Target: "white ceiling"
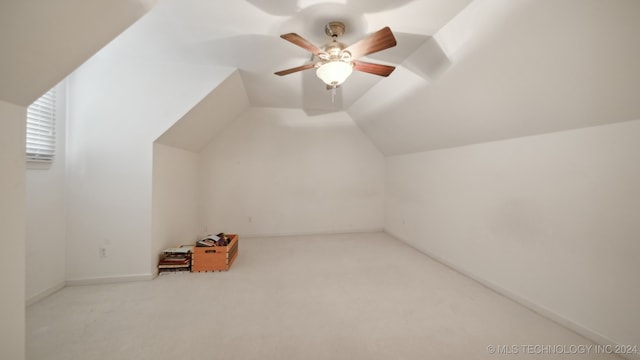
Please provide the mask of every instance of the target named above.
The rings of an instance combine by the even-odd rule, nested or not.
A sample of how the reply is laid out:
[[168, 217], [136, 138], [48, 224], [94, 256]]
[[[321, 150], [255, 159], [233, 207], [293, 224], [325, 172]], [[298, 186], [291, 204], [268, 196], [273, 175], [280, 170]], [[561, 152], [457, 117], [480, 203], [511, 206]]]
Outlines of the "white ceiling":
[[[206, 64], [235, 67], [239, 69], [247, 96], [252, 106], [302, 108], [311, 116], [318, 113], [345, 110], [386, 156], [537, 134], [640, 118], [640, 42], [636, 38], [640, 31], [640, 0], [510, 0], [296, 1], [249, 0], [223, 3], [204, 0], [169, 0], [160, 3], [150, 14], [161, 31], [171, 30], [190, 60]], [[304, 64], [310, 57], [305, 51], [279, 38], [281, 33], [296, 32], [318, 45], [326, 41], [322, 26], [332, 19], [346, 22], [347, 32], [342, 41], [349, 44], [384, 26], [390, 26], [398, 40], [398, 46], [371, 56], [370, 60], [397, 65], [396, 70], [388, 79], [357, 72], [348, 79], [334, 101], [312, 69], [280, 78], [272, 72]]]
[[198, 153], [230, 122], [234, 120], [244, 112], [250, 106], [239, 71], [235, 71], [227, 77], [203, 99], [162, 135], [155, 141], [162, 144]]
[[[393, 155], [470, 144], [616, 122], [640, 119], [640, 0], [345, 0], [329, 1], [307, 0], [249, 0], [227, 1], [195, 0], [159, 0], [151, 11], [110, 45], [135, 50], [135, 57], [238, 69], [239, 77], [207, 95], [221, 100], [204, 99], [187, 117], [193, 118], [215, 110], [196, 109], [237, 96], [237, 91], [245, 91], [238, 100], [251, 106], [301, 108], [310, 116], [323, 112], [346, 111], [384, 154]], [[101, 7], [87, 8], [82, 0], [60, 0], [50, 7], [36, 6], [36, 0], [9, 0], [0, 7], [1, 49], [5, 50], [0, 61], [0, 99], [25, 106], [58, 81], [94, 51], [144, 12], [155, 0], [103, 0]], [[282, 33], [295, 32], [320, 46], [325, 40], [323, 25], [332, 20], [345, 21], [348, 30], [342, 41], [350, 44], [387, 25], [398, 38], [398, 46], [373, 55], [370, 60], [398, 66], [388, 79], [357, 72], [340, 89], [334, 102], [312, 70], [278, 78], [273, 72], [306, 63], [310, 54], [278, 37]], [[19, 26], [31, 17], [31, 10], [42, 23], [31, 29]], [[41, 46], [48, 56], [31, 56]], [[233, 116], [233, 110], [215, 116]], [[229, 87], [233, 94], [221, 94]]]
[[464, 21], [474, 26], [466, 36], [447, 33], [446, 26], [441, 36], [450, 39], [455, 52], [449, 56], [452, 64], [433, 81], [427, 82], [410, 72], [401, 72], [378, 84], [346, 110], [386, 155], [393, 155], [477, 143], [617, 122], [640, 119], [640, 1], [632, 0], [601, 1], [597, 0], [527, 1], [478, 1], [451, 24], [451, 29], [465, 28], [455, 21]]
[[273, 72], [301, 65], [310, 60], [310, 53], [278, 37], [282, 33], [295, 32], [319, 46], [329, 40], [324, 33], [324, 25], [333, 20], [343, 21], [346, 25], [346, 32], [341, 41], [350, 44], [385, 26], [390, 26], [398, 39], [398, 45], [377, 58], [382, 62], [394, 64], [400, 63], [466, 6], [471, 0], [385, 1], [266, 1], [252, 0], [228, 2], [201, 0], [169, 0], [160, 3], [151, 14], [159, 33], [166, 32], [169, 25], [180, 38], [181, 47], [187, 46], [191, 55], [190, 61], [199, 61], [206, 64], [237, 67], [241, 72], [249, 99], [254, 106], [301, 108], [309, 112], [342, 110], [348, 107], [370, 88], [385, 79], [365, 73], [355, 73], [338, 93], [333, 102], [331, 94], [317, 79], [313, 70], [277, 77]]
[[141, 17], [152, 7], [156, 0], [60, 0], [52, 1], [30, 0], [1, 0], [0, 8], [0, 99], [22, 106], [27, 106], [63, 79], [97, 51]]

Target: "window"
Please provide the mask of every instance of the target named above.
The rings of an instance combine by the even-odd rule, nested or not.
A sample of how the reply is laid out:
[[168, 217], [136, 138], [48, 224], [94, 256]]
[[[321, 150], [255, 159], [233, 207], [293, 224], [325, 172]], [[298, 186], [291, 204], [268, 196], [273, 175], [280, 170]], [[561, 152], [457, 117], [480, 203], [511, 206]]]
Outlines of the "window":
[[55, 88], [50, 90], [28, 107], [27, 112], [26, 150], [27, 162], [52, 163], [55, 153], [55, 127], [56, 105], [56, 94]]

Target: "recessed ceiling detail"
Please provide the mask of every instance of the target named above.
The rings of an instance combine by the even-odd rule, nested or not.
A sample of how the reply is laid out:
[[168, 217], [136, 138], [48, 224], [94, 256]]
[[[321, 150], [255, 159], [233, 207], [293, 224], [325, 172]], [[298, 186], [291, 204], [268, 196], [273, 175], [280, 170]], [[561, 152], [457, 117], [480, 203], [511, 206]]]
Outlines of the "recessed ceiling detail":
[[[119, 67], [130, 68], [150, 63], [181, 63], [196, 73], [213, 69], [226, 73], [238, 70], [230, 82], [211, 94], [212, 99], [199, 105], [203, 114], [222, 118], [236, 114], [225, 106], [227, 101], [253, 107], [298, 108], [310, 115], [345, 111], [386, 155], [403, 154], [640, 119], [640, 45], [638, 41], [640, 2], [636, 0], [567, 0], [552, 2], [532, 0], [447, 0], [355, 1], [285, 0], [281, 2], [257, 0], [226, 2], [203, 0], [162, 0], [146, 15], [108, 45], [118, 47], [117, 56], [101, 59]], [[329, 26], [329, 33], [345, 44], [352, 44], [389, 25], [398, 44], [394, 48], [368, 55], [360, 60], [390, 64], [396, 67], [391, 77], [382, 77], [354, 70], [343, 87], [337, 88], [334, 102], [314, 71], [299, 71], [283, 77], [273, 76], [274, 71], [302, 65], [310, 61], [310, 54], [278, 38], [283, 33], [303, 34], [311, 44], [326, 43], [325, 26], [334, 21], [344, 24], [345, 31], [341, 34], [340, 26]], [[16, 95], [16, 102], [24, 101], [38, 89], [15, 85], [10, 76], [0, 87], [4, 93]], [[25, 58], [5, 43], [6, 53], [14, 53], [4, 65]], [[36, 73], [19, 81], [25, 84], [45, 84], [50, 80], [30, 81]], [[56, 31], [44, 41], [66, 37], [65, 32]], [[178, 99], [182, 90], [169, 85], [165, 89], [174, 90]]]

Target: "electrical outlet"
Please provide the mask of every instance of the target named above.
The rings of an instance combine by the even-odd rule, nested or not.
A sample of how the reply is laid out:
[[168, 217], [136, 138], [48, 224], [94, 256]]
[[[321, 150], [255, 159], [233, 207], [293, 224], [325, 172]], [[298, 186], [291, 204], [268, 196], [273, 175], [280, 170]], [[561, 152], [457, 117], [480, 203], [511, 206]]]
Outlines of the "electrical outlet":
[[108, 256], [108, 252], [107, 248], [103, 246], [99, 248], [99, 254], [101, 258], [104, 258]]

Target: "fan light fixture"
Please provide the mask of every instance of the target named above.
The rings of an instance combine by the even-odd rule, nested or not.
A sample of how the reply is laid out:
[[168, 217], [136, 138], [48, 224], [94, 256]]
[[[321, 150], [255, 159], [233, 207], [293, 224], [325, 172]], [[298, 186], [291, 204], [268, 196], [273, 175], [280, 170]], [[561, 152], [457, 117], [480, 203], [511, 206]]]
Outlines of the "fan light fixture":
[[317, 77], [321, 79], [323, 82], [329, 86], [335, 87], [342, 84], [351, 74], [353, 70], [353, 65], [350, 63], [342, 61], [330, 61], [319, 66], [316, 72]]
[[301, 71], [315, 68], [317, 77], [325, 83], [327, 90], [331, 90], [334, 95], [337, 87], [344, 83], [354, 70], [380, 76], [387, 77], [394, 71], [395, 66], [372, 63], [360, 60], [359, 58], [396, 46], [396, 40], [389, 27], [385, 27], [349, 46], [337, 40], [339, 36], [343, 36], [345, 29], [344, 23], [337, 21], [331, 21], [325, 27], [325, 34], [330, 37], [331, 41], [320, 47], [313, 44], [296, 33], [289, 33], [279, 36], [285, 40], [308, 51], [313, 54], [312, 61], [296, 67], [276, 72], [274, 73], [279, 76], [287, 75]]

